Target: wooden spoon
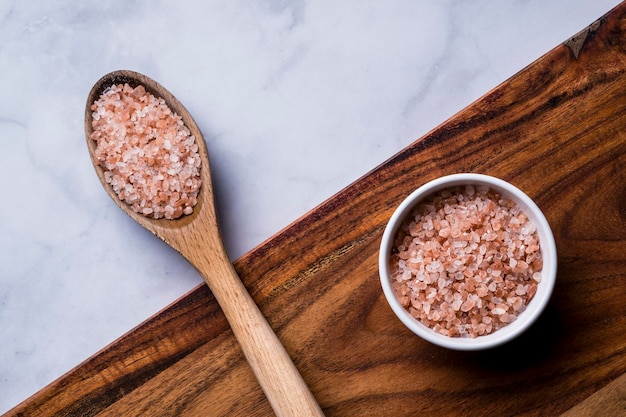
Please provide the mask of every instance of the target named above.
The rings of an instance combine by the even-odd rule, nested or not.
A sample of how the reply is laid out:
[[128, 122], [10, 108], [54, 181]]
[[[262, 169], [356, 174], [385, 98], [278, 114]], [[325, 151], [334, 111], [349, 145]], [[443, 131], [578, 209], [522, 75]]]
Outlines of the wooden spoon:
[[[208, 154], [203, 136], [193, 118], [176, 98], [158, 83], [144, 75], [135, 72], [122, 70], [107, 74], [96, 83], [89, 94], [85, 110], [85, 134], [93, 165], [106, 191], [122, 210], [145, 228], [160, 238], [184, 256], [201, 274], [220, 305], [251, 367], [277, 416], [323, 416], [322, 411], [281, 343], [246, 290], [233, 267], [224, 247], [218, 227], [213, 195]], [[106, 183], [103, 170], [94, 158], [96, 143], [89, 137], [93, 131], [91, 106], [108, 86], [126, 83], [133, 87], [141, 84], [149, 92], [164, 99], [170, 109], [178, 114], [196, 139], [202, 161], [201, 174], [202, 185], [193, 214], [173, 220], [160, 219], [156, 220], [135, 212], [117, 196], [110, 185]]]

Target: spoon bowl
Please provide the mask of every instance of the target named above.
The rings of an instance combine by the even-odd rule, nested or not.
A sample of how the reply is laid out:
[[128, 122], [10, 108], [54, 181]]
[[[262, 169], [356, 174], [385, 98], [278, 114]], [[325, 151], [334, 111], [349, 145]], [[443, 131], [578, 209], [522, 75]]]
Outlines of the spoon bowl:
[[[244, 287], [227, 255], [219, 230], [213, 195], [208, 152], [201, 132], [191, 115], [175, 97], [157, 82], [142, 74], [133, 71], [121, 70], [109, 73], [98, 80], [89, 93], [85, 110], [85, 134], [92, 163], [105, 190], [122, 210], [142, 226], [157, 236], [185, 257], [200, 273], [220, 305], [246, 358], [277, 416], [323, 416], [321, 409], [283, 346]], [[200, 173], [202, 183], [193, 212], [173, 220], [151, 218], [136, 212], [118, 197], [111, 186], [106, 182], [104, 171], [95, 158], [96, 142], [90, 137], [93, 131], [91, 106], [109, 86], [127, 83], [133, 88], [142, 85], [147, 92], [163, 99], [171, 110], [179, 115], [195, 139], [202, 162]]]
[[[89, 93], [85, 108], [85, 132], [89, 153], [94, 167], [98, 176], [106, 191], [120, 208], [142, 226], [172, 246], [181, 232], [199, 217], [210, 220], [216, 217], [213, 195], [208, 153], [202, 133], [191, 115], [179, 101], [167, 90], [154, 80], [142, 74], [126, 70], [119, 70], [107, 74], [97, 81]], [[200, 172], [202, 184], [196, 205], [192, 214], [183, 216], [173, 220], [163, 219], [153, 219], [135, 211], [127, 204], [118, 198], [110, 185], [106, 183], [104, 174], [105, 170], [100, 166], [95, 158], [96, 142], [90, 138], [93, 131], [91, 106], [109, 86], [126, 83], [134, 88], [141, 85], [154, 96], [163, 98], [170, 109], [181, 117], [185, 125], [196, 139], [200, 156], [202, 160], [202, 168]], [[173, 248], [181, 252], [177, 247]]]

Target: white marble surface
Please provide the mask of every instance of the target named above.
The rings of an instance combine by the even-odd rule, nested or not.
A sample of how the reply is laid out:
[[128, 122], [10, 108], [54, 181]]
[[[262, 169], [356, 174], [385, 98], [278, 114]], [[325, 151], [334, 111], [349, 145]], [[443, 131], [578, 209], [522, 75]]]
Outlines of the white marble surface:
[[199, 284], [202, 278], [183, 259], [124, 215], [102, 190], [88, 158], [83, 133], [83, 107], [92, 84], [105, 73], [118, 69], [131, 69], [147, 74], [167, 87], [189, 108], [205, 134], [211, 156], [222, 226], [231, 258], [237, 258], [289, 224], [617, 5], [618, 0], [384, 1], [236, 0], [159, 2], [51, 0], [44, 2], [0, 0], [0, 194], [4, 203], [0, 205], [0, 413], [5, 412]]

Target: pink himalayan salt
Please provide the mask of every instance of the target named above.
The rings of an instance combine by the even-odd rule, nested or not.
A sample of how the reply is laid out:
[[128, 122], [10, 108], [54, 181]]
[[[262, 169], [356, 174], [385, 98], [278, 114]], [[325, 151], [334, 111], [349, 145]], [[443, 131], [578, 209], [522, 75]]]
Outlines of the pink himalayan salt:
[[201, 183], [200, 174], [201, 162], [195, 138], [184, 124], [180, 116], [171, 111], [163, 99], [150, 94], [142, 85], [133, 88], [127, 84], [108, 87], [91, 107], [93, 132], [90, 137], [97, 143], [95, 153], [99, 165], [103, 168], [106, 182], [110, 184], [120, 199], [130, 205], [134, 211], [153, 218], [173, 219], [193, 213]]
[[444, 190], [416, 207], [409, 218], [403, 223], [396, 237], [394, 250], [391, 257], [392, 285], [402, 305], [417, 319], [437, 332], [450, 337], [476, 337], [489, 334], [514, 321], [534, 296], [541, 278], [542, 260], [536, 228], [514, 202], [485, 187], [468, 185]]

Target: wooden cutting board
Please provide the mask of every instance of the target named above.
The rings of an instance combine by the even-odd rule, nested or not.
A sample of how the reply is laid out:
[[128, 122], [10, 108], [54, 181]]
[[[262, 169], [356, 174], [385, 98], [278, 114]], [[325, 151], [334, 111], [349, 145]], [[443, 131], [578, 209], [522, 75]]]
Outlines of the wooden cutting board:
[[[569, 415], [626, 415], [626, 176], [626, 2], [564, 44], [555, 49], [236, 262], [236, 269], [304, 376], [327, 416], [412, 416], [417, 415], [508, 416], [553, 416], [567, 411]], [[378, 280], [377, 255], [382, 231], [394, 208], [416, 187], [436, 177], [457, 172], [481, 172], [508, 180], [531, 196], [543, 210], [554, 231], [559, 254], [559, 271], [553, 299], [539, 321], [525, 334], [509, 344], [486, 352], [457, 352], [436, 347], [414, 336], [397, 320], [385, 302]], [[273, 414], [212, 296], [205, 286], [199, 287], [12, 410], [6, 416], [264, 416]]]

